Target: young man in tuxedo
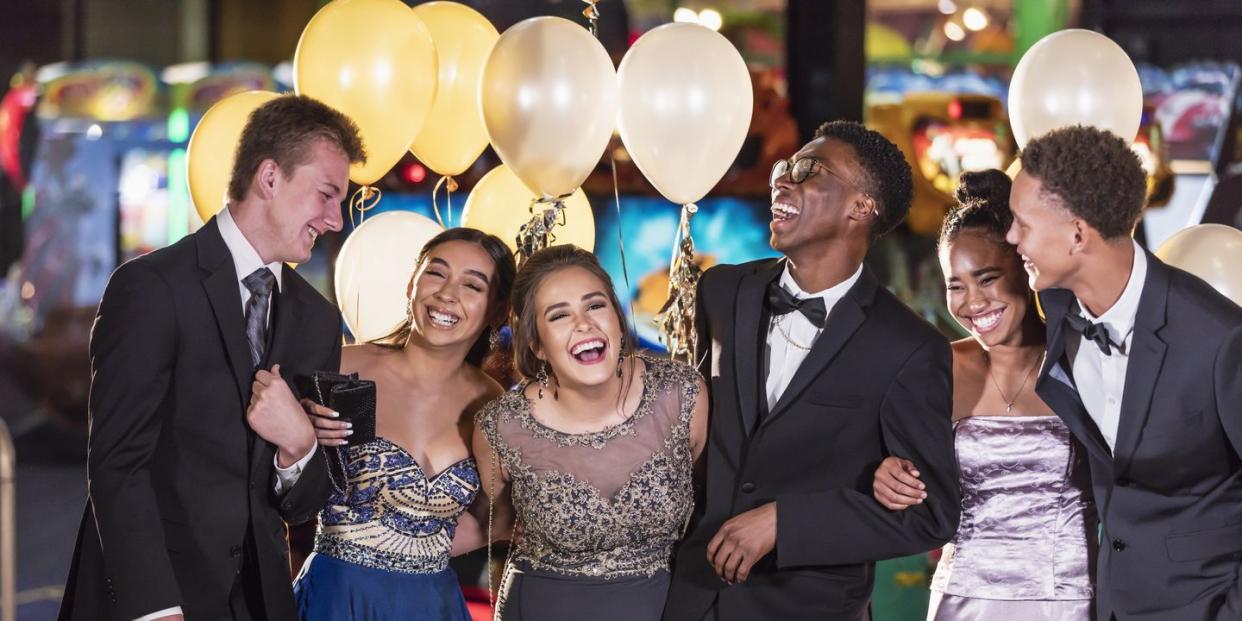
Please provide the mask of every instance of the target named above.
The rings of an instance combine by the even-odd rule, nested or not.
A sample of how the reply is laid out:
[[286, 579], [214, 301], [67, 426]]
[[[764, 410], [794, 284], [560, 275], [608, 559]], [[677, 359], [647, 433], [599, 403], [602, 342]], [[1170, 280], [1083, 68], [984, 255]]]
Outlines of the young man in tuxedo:
[[[772, 170], [771, 245], [785, 257], [711, 268], [700, 280], [697, 314], [702, 374], [709, 380], [712, 408], [703, 493], [686, 538], [677, 551], [665, 619], [680, 621], [778, 619], [855, 620], [867, 617], [876, 561], [939, 548], [955, 532], [960, 510], [951, 432], [951, 353], [947, 339], [893, 296], [862, 263], [873, 242], [905, 219], [912, 197], [911, 171], [899, 149], [879, 134], [855, 123], [833, 122], [820, 127], [814, 140]], [[872, 498], [872, 472], [889, 454], [911, 459], [923, 474], [928, 499], [905, 514], [887, 511]]]
[[125, 263], [112, 275], [100, 305], [90, 343], [92, 369], [87, 504], [60, 613], [61, 620], [244, 619], [294, 619], [295, 611], [290, 582], [284, 520], [296, 524], [312, 519], [327, 497], [327, 466], [307, 417], [267, 398], [251, 399], [255, 387], [298, 374], [340, 368], [340, 320], [336, 309], [286, 264], [307, 262], [317, 236], [343, 227], [340, 205], [347, 187], [349, 164], [366, 160], [356, 126], [342, 114], [308, 97], [285, 95], [263, 105], [250, 116], [241, 136], [228, 191], [227, 207], [195, 233], [166, 248]]
[[1102, 528], [1096, 595], [1099, 620], [1165, 621], [1242, 618], [1242, 310], [1198, 278], [1161, 262], [1131, 239], [1145, 200], [1145, 175], [1136, 156], [1121, 137], [1081, 126], [1057, 130], [1030, 142], [1021, 155], [1022, 171], [1014, 181], [1010, 205], [1015, 218], [1007, 240], [1017, 246], [1047, 317], [1047, 356], [1035, 389], [1088, 449]]

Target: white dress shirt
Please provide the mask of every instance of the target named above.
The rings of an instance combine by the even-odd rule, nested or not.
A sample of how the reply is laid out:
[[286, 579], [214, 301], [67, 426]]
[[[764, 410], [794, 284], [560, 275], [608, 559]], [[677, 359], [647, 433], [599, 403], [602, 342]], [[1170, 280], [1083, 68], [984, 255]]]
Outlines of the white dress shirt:
[[[781, 315], [773, 315], [770, 320], [766, 341], [768, 366], [765, 388], [769, 410], [775, 406], [822, 331], [800, 312], [796, 311]], [[815, 293], [804, 292], [794, 281], [787, 262], [779, 280], [782, 287], [799, 299], [818, 297], [823, 300], [827, 318], [835, 305], [859, 279], [862, 271], [861, 264], [853, 275], [831, 288]]]
[[[275, 277], [275, 288], [273, 296], [281, 289], [283, 267], [280, 261], [264, 264], [259, 254], [241, 231], [232, 217], [229, 209], [225, 208], [217, 214], [216, 219], [220, 233], [232, 257], [234, 263], [241, 296], [243, 317], [245, 312], [245, 308], [251, 297], [251, 293], [242, 280], [261, 267], [267, 267]], [[277, 460], [274, 458], [276, 473], [274, 488], [277, 495], [294, 486], [316, 449], [317, 443], [303, 458], [288, 468], [280, 468]], [[184, 614], [180, 606], [162, 610], [140, 617], [134, 621], [150, 621], [168, 616]], [[270, 327], [271, 306], [269, 302], [267, 321]]]
[[1147, 272], [1147, 260], [1143, 249], [1135, 242], [1134, 260], [1126, 287], [1116, 302], [1098, 317], [1094, 317], [1079, 300], [1080, 313], [1085, 319], [1103, 325], [1111, 342], [1116, 345], [1110, 355], [1105, 355], [1094, 342], [1088, 341], [1080, 335], [1067, 341], [1067, 353], [1071, 361], [1073, 378], [1083, 404], [1111, 450], [1115, 449], [1129, 356], [1132, 344], [1134, 324]]

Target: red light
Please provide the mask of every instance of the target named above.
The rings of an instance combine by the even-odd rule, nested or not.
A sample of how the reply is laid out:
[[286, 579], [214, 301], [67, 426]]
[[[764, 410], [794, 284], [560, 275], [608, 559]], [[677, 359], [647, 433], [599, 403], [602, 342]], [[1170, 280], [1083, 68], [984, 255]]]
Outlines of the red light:
[[948, 105], [948, 114], [951, 120], [961, 120], [963, 111], [961, 101], [954, 99]]
[[402, 171], [401, 175], [404, 181], [411, 184], [418, 184], [422, 182], [426, 179], [427, 171], [423, 165], [416, 163], [410, 163]]

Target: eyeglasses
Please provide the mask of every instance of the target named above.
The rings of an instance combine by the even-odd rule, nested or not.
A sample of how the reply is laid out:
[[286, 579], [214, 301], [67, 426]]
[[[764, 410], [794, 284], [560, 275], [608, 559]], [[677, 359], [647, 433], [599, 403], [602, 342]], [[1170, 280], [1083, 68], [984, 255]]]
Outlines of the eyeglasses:
[[[769, 185], [774, 188], [778, 179], [788, 174], [790, 182], [794, 184], [801, 184], [816, 173], [816, 167], [821, 168], [834, 177], [858, 191], [866, 197], [871, 197], [870, 193], [863, 190], [854, 183], [846, 179], [825, 166], [817, 159], [807, 156], [796, 159], [792, 158], [779, 160], [775, 162], [770, 174]], [[872, 210], [874, 215], [879, 216], [878, 208]]]
[[811, 157], [801, 157], [796, 160], [792, 158], [779, 160], [774, 163], [770, 174], [769, 185], [774, 187], [778, 179], [788, 173], [790, 182], [796, 184], [801, 184], [813, 175], [817, 166], [823, 166], [819, 160]]

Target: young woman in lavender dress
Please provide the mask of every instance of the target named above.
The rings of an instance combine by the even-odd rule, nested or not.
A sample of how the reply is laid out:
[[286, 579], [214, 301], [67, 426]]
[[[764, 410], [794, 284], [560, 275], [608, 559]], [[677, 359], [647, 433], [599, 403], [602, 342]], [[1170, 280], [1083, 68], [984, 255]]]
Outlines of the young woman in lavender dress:
[[[960, 206], [947, 217], [940, 236], [939, 257], [946, 280], [948, 309], [972, 337], [953, 343], [955, 440], [962, 500], [960, 526], [953, 540], [946, 547], [932, 582], [928, 621], [971, 621], [989, 619], [1009, 621], [1091, 621], [1098, 523], [1085, 456], [1064, 424], [1033, 391], [1044, 350], [1044, 332], [1019, 254], [1004, 238], [1012, 220], [1008, 207], [1010, 181], [1000, 170], [964, 174], [957, 195]], [[916, 463], [890, 457], [876, 470], [874, 497], [890, 510], [902, 510], [922, 500]]]

